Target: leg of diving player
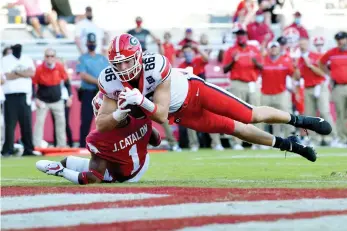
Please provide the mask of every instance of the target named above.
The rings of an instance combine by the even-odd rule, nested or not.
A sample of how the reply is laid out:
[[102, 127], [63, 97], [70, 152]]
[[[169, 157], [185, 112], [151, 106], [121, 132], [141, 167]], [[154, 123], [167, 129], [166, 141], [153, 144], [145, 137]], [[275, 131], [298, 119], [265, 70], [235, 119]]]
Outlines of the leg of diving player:
[[332, 129], [331, 125], [323, 119], [318, 117], [302, 116], [296, 116], [287, 112], [266, 106], [253, 107], [240, 99], [236, 97], [229, 92], [215, 85], [194, 78], [190, 81], [200, 82], [193, 84], [198, 85], [199, 99], [203, 108], [214, 113], [248, 124], [249, 123], [270, 123], [268, 124], [279, 123], [288, 124], [300, 128], [308, 129], [316, 132], [322, 135], [327, 135], [331, 133]]
[[186, 127], [203, 132], [210, 133], [221, 133], [235, 136], [241, 139], [250, 143], [264, 145], [272, 147], [277, 148], [283, 151], [287, 151], [296, 153], [302, 156], [311, 161], [316, 161], [316, 156], [315, 152], [312, 147], [307, 147], [300, 144], [297, 137], [293, 136], [286, 138], [276, 137], [264, 131], [263, 131], [251, 124], [245, 124], [241, 122], [235, 121], [227, 117], [222, 116], [203, 109], [199, 112], [195, 111], [196, 115], [200, 115], [195, 117], [191, 117], [185, 116], [191, 114], [191, 111], [187, 111], [181, 116], [179, 124]]

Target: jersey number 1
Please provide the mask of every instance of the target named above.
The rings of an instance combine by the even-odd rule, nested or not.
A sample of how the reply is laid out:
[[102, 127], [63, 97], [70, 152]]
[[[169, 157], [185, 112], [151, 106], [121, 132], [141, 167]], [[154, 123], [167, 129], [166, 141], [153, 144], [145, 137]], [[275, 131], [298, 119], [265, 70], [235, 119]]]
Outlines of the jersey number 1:
[[133, 164], [133, 169], [131, 173], [132, 174], [137, 171], [140, 167], [140, 165], [137, 149], [137, 147], [135, 143], [130, 149], [129, 152], [129, 156], [131, 156]]

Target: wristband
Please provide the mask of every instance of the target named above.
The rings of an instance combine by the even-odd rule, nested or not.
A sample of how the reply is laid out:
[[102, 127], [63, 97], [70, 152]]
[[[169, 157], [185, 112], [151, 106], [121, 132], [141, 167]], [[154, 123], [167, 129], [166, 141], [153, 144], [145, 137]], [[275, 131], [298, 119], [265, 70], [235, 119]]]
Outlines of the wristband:
[[154, 114], [155, 113], [157, 109], [157, 105], [152, 102], [145, 97], [143, 97], [143, 101], [141, 102], [140, 106], [150, 113], [150, 114]]

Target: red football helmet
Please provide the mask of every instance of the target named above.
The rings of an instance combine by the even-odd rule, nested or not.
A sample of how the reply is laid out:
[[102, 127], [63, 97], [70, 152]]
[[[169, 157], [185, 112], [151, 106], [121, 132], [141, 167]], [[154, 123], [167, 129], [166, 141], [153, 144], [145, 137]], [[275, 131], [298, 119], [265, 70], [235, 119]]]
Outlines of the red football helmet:
[[[113, 70], [117, 77], [121, 82], [126, 82], [131, 80], [141, 71], [142, 67], [142, 49], [138, 39], [129, 34], [122, 34], [115, 37], [111, 42], [108, 52], [108, 59], [113, 68]], [[126, 70], [122, 70], [119, 68], [121, 63], [125, 62], [126, 63], [132, 62], [133, 59], [133, 65]]]
[[318, 36], [313, 39], [313, 43], [315, 46], [320, 45], [324, 45], [325, 41], [323, 37], [322, 36]]

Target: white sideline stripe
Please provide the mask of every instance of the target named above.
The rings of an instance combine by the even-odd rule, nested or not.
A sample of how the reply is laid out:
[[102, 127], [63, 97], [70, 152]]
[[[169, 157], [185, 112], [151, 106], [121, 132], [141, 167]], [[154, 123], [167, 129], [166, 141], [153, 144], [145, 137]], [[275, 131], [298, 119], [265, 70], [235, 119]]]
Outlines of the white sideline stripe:
[[[289, 158], [304, 158], [300, 156], [300, 155], [292, 153], [287, 153], [287, 155], [285, 158], [284, 153], [279, 152], [281, 153], [275, 154], [248, 154], [250, 155], [244, 154], [240, 155], [236, 154], [227, 156], [228, 155], [218, 156], [207, 156], [191, 158], [194, 160], [198, 160], [215, 159], [245, 159], [268, 158], [278, 158], [282, 159]], [[317, 157], [347, 157], [347, 154], [341, 153], [337, 153], [333, 154], [317, 154]]]
[[14, 214], [2, 215], [1, 219], [2, 223], [2, 228], [7, 229], [20, 229], [29, 228], [71, 226], [82, 224], [102, 224], [116, 222], [143, 220], [149, 220], [168, 219], [207, 216], [228, 215], [245, 215], [268, 214], [291, 214], [297, 212], [309, 212], [320, 211], [343, 210], [347, 210], [347, 199], [300, 199], [302, 200], [254, 201], [221, 202], [207, 203], [193, 203], [147, 207], [123, 208], [110, 208], [91, 210], [67, 211], [52, 211], [36, 212], [24, 214]]
[[106, 202], [142, 199], [163, 197], [167, 195], [140, 193], [136, 194], [132, 193], [123, 194], [107, 193], [104, 194], [100, 193], [94, 194], [88, 193], [84, 194], [80, 193], [76, 194], [66, 193], [60, 194], [51, 194], [39, 195], [25, 196], [3, 197], [1, 199], [1, 211], [15, 210], [18, 209], [41, 208], [51, 206], [55, 206], [75, 204], [87, 204], [97, 202]]
[[345, 221], [347, 221], [347, 215], [337, 215], [335, 216], [324, 216], [316, 218], [306, 219], [294, 219], [292, 220], [288, 219], [284, 219], [275, 221], [259, 222], [248, 222], [233, 224], [217, 224], [207, 225], [199, 227], [190, 227], [181, 229], [178, 231], [208, 231], [212, 230], [217, 231], [231, 230], [236, 231], [265, 231], [272, 230], [291, 231], [295, 230], [308, 231], [341, 231], [345, 225]]

